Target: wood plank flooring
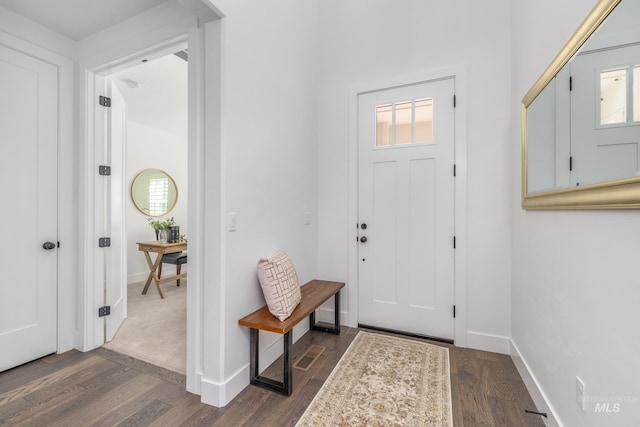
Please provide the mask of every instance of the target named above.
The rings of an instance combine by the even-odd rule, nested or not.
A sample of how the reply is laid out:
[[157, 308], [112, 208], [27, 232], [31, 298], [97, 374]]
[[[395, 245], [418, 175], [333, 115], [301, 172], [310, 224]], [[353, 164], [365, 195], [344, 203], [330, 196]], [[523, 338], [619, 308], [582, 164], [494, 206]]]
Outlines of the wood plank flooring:
[[[294, 426], [357, 333], [358, 329], [344, 327], [340, 336], [310, 331], [293, 346], [294, 362], [313, 344], [327, 347], [308, 371], [294, 370], [294, 392], [289, 398], [250, 385], [224, 408], [216, 408], [200, 403], [200, 397], [185, 391], [184, 376], [102, 348], [86, 353], [71, 351], [61, 355], [52, 355], [4, 372], [0, 373], [0, 426], [252, 426]], [[508, 356], [434, 343], [450, 348], [452, 399], [455, 426], [544, 426], [539, 416], [525, 414], [524, 409], [536, 409], [514, 365]], [[281, 361], [276, 361], [265, 374], [274, 377], [281, 374]]]

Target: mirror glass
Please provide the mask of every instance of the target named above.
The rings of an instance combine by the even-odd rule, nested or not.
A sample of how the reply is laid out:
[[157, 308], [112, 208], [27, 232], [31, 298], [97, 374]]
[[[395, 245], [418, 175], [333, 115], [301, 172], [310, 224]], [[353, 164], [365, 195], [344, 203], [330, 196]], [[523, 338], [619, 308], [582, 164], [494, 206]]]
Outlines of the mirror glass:
[[[523, 100], [523, 208], [544, 208], [545, 203], [534, 207], [526, 201], [532, 197], [537, 197], [538, 202], [545, 200], [542, 196], [556, 193], [552, 208], [630, 207], [626, 206], [612, 206], [613, 202], [604, 200], [607, 185], [631, 179], [632, 183], [640, 184], [640, 19], [640, 0], [601, 0], [562, 51]], [[598, 190], [598, 201], [590, 203], [590, 190]], [[579, 191], [581, 201], [569, 201], [574, 191]], [[562, 193], [564, 202], [557, 198]]]
[[148, 169], [139, 173], [132, 182], [131, 191], [132, 200], [139, 211], [151, 217], [156, 217], [165, 215], [171, 211], [176, 205], [178, 194], [177, 187], [172, 177], [162, 170], [156, 169]]

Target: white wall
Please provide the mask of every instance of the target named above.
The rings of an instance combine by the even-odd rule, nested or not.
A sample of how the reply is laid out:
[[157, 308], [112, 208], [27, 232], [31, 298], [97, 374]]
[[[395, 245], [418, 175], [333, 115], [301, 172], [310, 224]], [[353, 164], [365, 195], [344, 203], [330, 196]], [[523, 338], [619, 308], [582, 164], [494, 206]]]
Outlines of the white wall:
[[[224, 212], [235, 212], [237, 216], [237, 232], [225, 232], [223, 285], [225, 290], [223, 333], [224, 342], [204, 344], [210, 349], [223, 348], [223, 371], [204, 360], [208, 381], [216, 384], [234, 382], [227, 398], [231, 398], [248, 384], [249, 330], [238, 325], [238, 320], [265, 304], [256, 273], [256, 265], [260, 257], [269, 257], [279, 248], [290, 254], [302, 284], [316, 277], [317, 242], [317, 73], [316, 68], [318, 12], [316, 1], [285, 0], [261, 2], [243, 0], [230, 2], [224, 6], [222, 61], [222, 123], [224, 199]], [[277, 335], [269, 334], [261, 343], [261, 348], [266, 351]], [[311, 212], [312, 224], [304, 226], [304, 215]], [[281, 338], [272, 348], [282, 354]], [[205, 308], [217, 302], [204, 301]], [[208, 277], [207, 282], [215, 282], [214, 277]]]
[[[468, 261], [467, 277], [468, 291], [467, 329], [470, 346], [508, 352], [510, 288], [509, 154], [510, 45], [509, 38], [509, 2], [505, 0], [452, 2], [398, 1], [387, 0], [365, 1], [322, 0], [320, 9], [319, 104], [319, 142], [318, 151], [319, 173], [319, 277], [344, 281], [348, 275], [349, 232], [356, 222], [350, 224], [348, 215], [349, 161], [349, 88], [358, 84], [460, 65], [467, 71], [468, 92], [458, 94], [458, 101], [467, 105], [468, 214], [468, 242], [460, 242], [459, 249], [467, 251]], [[344, 308], [349, 305], [345, 297]]]
[[[568, 426], [620, 426], [637, 425], [640, 415], [640, 344], [638, 337], [640, 294], [638, 273], [640, 217], [637, 211], [588, 211], [524, 212], [520, 206], [520, 102], [522, 97], [549, 64], [596, 2], [592, 0], [544, 0], [536, 2], [519, 0], [512, 3], [512, 67], [513, 89], [511, 107], [513, 121], [511, 129], [512, 199], [513, 234], [512, 243], [512, 338], [517, 350], [550, 404], [558, 422]], [[631, 402], [622, 401], [619, 413], [595, 414], [595, 403], [628, 398]], [[576, 375], [586, 382], [586, 396], [591, 398], [584, 413], [576, 402]]]
[[77, 43], [72, 40], [31, 20], [27, 19], [0, 6], [0, 28], [6, 32], [12, 34], [41, 48], [70, 59], [76, 59], [78, 50]]
[[[131, 184], [138, 173], [143, 170], [152, 168], [164, 170], [172, 177], [176, 184], [178, 191], [178, 198], [175, 208], [166, 215], [158, 218], [163, 220], [169, 217], [174, 217], [176, 225], [180, 226], [180, 232], [188, 237], [187, 220], [187, 157], [188, 153], [187, 142], [187, 136], [170, 133], [132, 121], [128, 121], [127, 126], [126, 176], [125, 180], [127, 189], [126, 200], [127, 262], [128, 283], [146, 280], [149, 270], [142, 252], [139, 252], [136, 243], [142, 241], [155, 240], [155, 232], [149, 225], [147, 220], [148, 216], [140, 212], [135, 206], [131, 198]], [[172, 266], [164, 265], [163, 269], [170, 271]]]

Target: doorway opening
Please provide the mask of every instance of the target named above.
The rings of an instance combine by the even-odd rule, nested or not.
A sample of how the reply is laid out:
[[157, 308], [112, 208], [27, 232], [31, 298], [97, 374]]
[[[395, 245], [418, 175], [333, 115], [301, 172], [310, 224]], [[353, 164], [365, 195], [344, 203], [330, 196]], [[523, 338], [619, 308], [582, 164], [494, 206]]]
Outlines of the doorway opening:
[[[112, 150], [123, 152], [124, 164], [119, 178], [123, 180], [124, 234], [126, 242], [122, 246], [126, 286], [126, 317], [111, 340], [104, 347], [182, 374], [186, 374], [187, 289], [189, 281], [185, 278], [160, 284], [164, 298], [160, 294], [153, 280], [146, 293], [142, 294], [150, 272], [144, 253], [139, 250], [138, 242], [158, 241], [153, 225], [153, 221], [180, 227], [177, 238], [186, 242], [188, 231], [188, 49], [182, 45], [175, 48], [173, 53], [157, 57], [139, 59], [136, 64], [107, 76], [113, 93], [118, 92], [126, 107], [125, 141], [122, 148], [111, 146]], [[161, 278], [175, 275], [178, 268], [185, 274], [189, 263], [177, 264], [162, 263]], [[112, 102], [117, 102], [119, 97], [112, 96]], [[115, 138], [111, 138], [111, 144], [118, 144]], [[157, 254], [151, 253], [152, 263]]]

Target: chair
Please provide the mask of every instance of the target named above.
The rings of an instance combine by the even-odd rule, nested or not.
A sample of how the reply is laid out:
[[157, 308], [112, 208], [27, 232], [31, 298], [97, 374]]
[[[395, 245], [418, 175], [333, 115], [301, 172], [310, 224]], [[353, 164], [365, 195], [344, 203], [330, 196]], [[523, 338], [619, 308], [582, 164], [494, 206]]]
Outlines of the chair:
[[[162, 257], [162, 260], [158, 268], [158, 279], [162, 278], [161, 277], [162, 269], [162, 264], [165, 263], [172, 264], [176, 265], [176, 273], [177, 275], [181, 274], [181, 268], [182, 264], [187, 264], [187, 252], [177, 252], [175, 253], [164, 254]], [[180, 286], [180, 279], [177, 279], [177, 286]]]

